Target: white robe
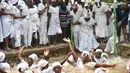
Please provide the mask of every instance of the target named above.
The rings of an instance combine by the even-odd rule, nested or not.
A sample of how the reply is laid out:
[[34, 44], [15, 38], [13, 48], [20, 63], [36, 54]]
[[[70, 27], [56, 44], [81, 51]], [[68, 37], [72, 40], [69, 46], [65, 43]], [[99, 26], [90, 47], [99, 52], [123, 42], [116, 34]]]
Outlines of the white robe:
[[[76, 24], [78, 25], [72, 25], [72, 29], [74, 37], [74, 41], [76, 49], [80, 48], [79, 47], [79, 29], [80, 25]], [[70, 17], [71, 15], [73, 19], [73, 23], [76, 23], [82, 15], [82, 13], [78, 10], [75, 15], [74, 11], [73, 13], [73, 9], [70, 13]]]
[[113, 12], [109, 20], [108, 30], [109, 32], [108, 31], [108, 36], [111, 37], [113, 36], [113, 33], [114, 29], [113, 31], [114, 25], [114, 15]]
[[0, 69], [1, 69], [7, 72], [8, 70], [9, 72], [11, 68], [9, 64], [5, 62], [6, 63], [0, 63]]
[[[114, 54], [114, 36], [113, 36], [111, 37], [110, 37], [108, 41], [105, 49], [103, 50], [108, 53]], [[118, 38], [116, 36], [116, 43], [118, 43]]]
[[[3, 34], [4, 38], [10, 35], [12, 29], [11, 28], [12, 23], [13, 19], [12, 16], [8, 15], [3, 15], [1, 16], [2, 22]], [[12, 13], [11, 8], [11, 6], [5, 2], [1, 2], [0, 5], [1, 3], [1, 8], [4, 9], [4, 12], [11, 13]]]
[[52, 35], [61, 34], [62, 33], [60, 25], [59, 14], [59, 7], [58, 6], [56, 7], [52, 7], [50, 4], [49, 11], [47, 12], [51, 13], [50, 24], [49, 23], [48, 35]]
[[102, 38], [109, 36], [108, 35], [107, 22], [106, 16], [105, 12], [108, 11], [108, 8], [102, 4], [100, 8], [98, 8], [95, 4], [93, 7], [93, 12], [95, 12], [95, 19], [97, 23], [96, 30], [96, 36]]
[[29, 24], [28, 27], [29, 25], [28, 32], [28, 46], [31, 46], [32, 38], [33, 33], [37, 31], [38, 30], [37, 25], [39, 25], [38, 22], [39, 24], [38, 19], [39, 19], [38, 14], [39, 11], [38, 11], [37, 7], [33, 7], [35, 8], [29, 8], [29, 18], [30, 16], [28, 23]]
[[[2, 22], [1, 15], [0, 18], [0, 42], [3, 42], [3, 30], [1, 20]], [[1, 10], [1, 4], [0, 6], [0, 12]]]
[[92, 49], [96, 49], [99, 45], [99, 44], [96, 40], [93, 33], [93, 29], [92, 25], [95, 25], [96, 21], [92, 18], [90, 18], [90, 19], [87, 23], [84, 18], [85, 17], [81, 17], [79, 20], [80, 24], [81, 22], [80, 34], [79, 32], [80, 38], [79, 49], [81, 52], [85, 51], [89, 51], [89, 53]]
[[[40, 27], [40, 40], [39, 44], [47, 44], [48, 42], [47, 29], [47, 18], [48, 20], [47, 13], [47, 8], [44, 13], [40, 16], [40, 22], [41, 26]], [[41, 3], [38, 5], [39, 11], [42, 11], [45, 7], [45, 5], [44, 5]], [[46, 5], [47, 5], [47, 4], [46, 3]]]
[[[15, 37], [15, 47], [20, 47], [21, 45], [21, 36], [22, 32], [21, 34], [22, 28], [22, 24], [20, 20], [21, 18], [17, 19], [14, 19], [13, 23], [14, 29], [13, 35], [14, 34], [15, 34], [14, 39]], [[20, 16], [20, 11], [16, 6], [12, 6], [12, 11], [16, 16]]]
[[23, 29], [22, 27], [22, 34], [24, 37], [24, 46], [29, 46], [27, 45], [28, 43], [27, 39], [28, 41], [28, 35], [29, 37], [28, 33], [29, 23], [28, 25], [29, 16], [29, 12], [27, 11], [29, 11], [27, 6], [23, 0], [19, 0], [18, 4], [20, 11], [20, 12], [22, 16], [27, 16], [25, 18], [21, 19]]

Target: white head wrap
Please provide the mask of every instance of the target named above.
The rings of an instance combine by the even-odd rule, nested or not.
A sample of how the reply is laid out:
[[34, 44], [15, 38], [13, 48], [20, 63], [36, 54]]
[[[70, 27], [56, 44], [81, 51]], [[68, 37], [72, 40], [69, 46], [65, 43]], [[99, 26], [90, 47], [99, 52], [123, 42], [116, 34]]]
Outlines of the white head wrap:
[[101, 57], [106, 56], [108, 59], [108, 54], [106, 53], [102, 53]]
[[28, 70], [23, 73], [34, 73], [30, 70]]
[[55, 66], [59, 66], [62, 67], [60, 63], [58, 62], [54, 62], [52, 65], [53, 69]]
[[99, 3], [100, 1], [101, 0], [96, 0], [94, 1]]
[[35, 54], [31, 54], [29, 57], [30, 59], [31, 57], [34, 62], [38, 60], [38, 58], [37, 54], [33, 53]]
[[4, 52], [0, 52], [0, 62], [3, 62], [5, 58], [5, 56]]
[[94, 52], [101, 52], [102, 54], [102, 50], [100, 49], [98, 49]]
[[46, 66], [48, 63], [48, 61], [47, 61], [43, 59], [38, 62], [38, 66], [41, 68]]
[[87, 57], [88, 56], [89, 56], [90, 53], [87, 51], [82, 51], [84, 52], [80, 55], [83, 56], [85, 53]]
[[95, 71], [95, 73], [107, 73], [106, 68], [97, 68]]
[[17, 69], [17, 70], [21, 69], [22, 72], [26, 71], [28, 69], [28, 65], [24, 62], [22, 62], [18, 64]]
[[16, 4], [19, 0], [10, 0], [8, 1], [12, 4]]
[[85, 6], [88, 6], [88, 3], [85, 3]]

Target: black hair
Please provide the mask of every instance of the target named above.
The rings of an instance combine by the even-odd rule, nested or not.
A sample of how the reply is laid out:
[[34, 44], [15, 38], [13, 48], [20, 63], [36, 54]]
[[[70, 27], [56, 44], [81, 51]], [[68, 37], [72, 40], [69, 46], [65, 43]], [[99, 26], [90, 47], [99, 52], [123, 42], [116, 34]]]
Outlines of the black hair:
[[20, 72], [22, 72], [20, 67], [18, 70]]
[[42, 2], [39, 0], [34, 0], [35, 5], [37, 5]]
[[101, 5], [102, 5], [100, 1], [99, 3], [99, 7], [98, 5], [97, 1], [95, 4], [99, 9]]

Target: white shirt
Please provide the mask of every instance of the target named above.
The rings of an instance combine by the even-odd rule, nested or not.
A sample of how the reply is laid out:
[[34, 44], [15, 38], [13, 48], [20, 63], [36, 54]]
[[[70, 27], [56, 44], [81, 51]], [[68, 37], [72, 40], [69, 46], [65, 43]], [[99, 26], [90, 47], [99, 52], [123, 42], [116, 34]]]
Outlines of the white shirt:
[[0, 63], [0, 69], [1, 69], [5, 71], [9, 71], [11, 69], [9, 64], [7, 63]]
[[99, 58], [101, 59], [94, 58], [97, 64], [98, 62], [98, 64], [106, 62], [108, 60], [104, 57]]
[[80, 69], [84, 68], [84, 65], [81, 59], [79, 57], [76, 63], [76, 67], [80, 68]]

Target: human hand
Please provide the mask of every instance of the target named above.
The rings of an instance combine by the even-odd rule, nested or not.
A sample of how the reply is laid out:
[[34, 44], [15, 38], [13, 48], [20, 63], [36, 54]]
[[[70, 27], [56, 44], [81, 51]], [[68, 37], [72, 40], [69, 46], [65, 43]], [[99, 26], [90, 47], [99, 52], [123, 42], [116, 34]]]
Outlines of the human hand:
[[63, 38], [64, 41], [68, 43], [70, 43], [70, 39], [69, 38], [67, 39], [68, 38]]
[[114, 64], [113, 63], [112, 68], [114, 68], [118, 65]]
[[44, 56], [48, 56], [50, 53], [49, 49], [45, 49], [44, 52]]
[[122, 23], [122, 21], [119, 21], [117, 24], [118, 28]]

